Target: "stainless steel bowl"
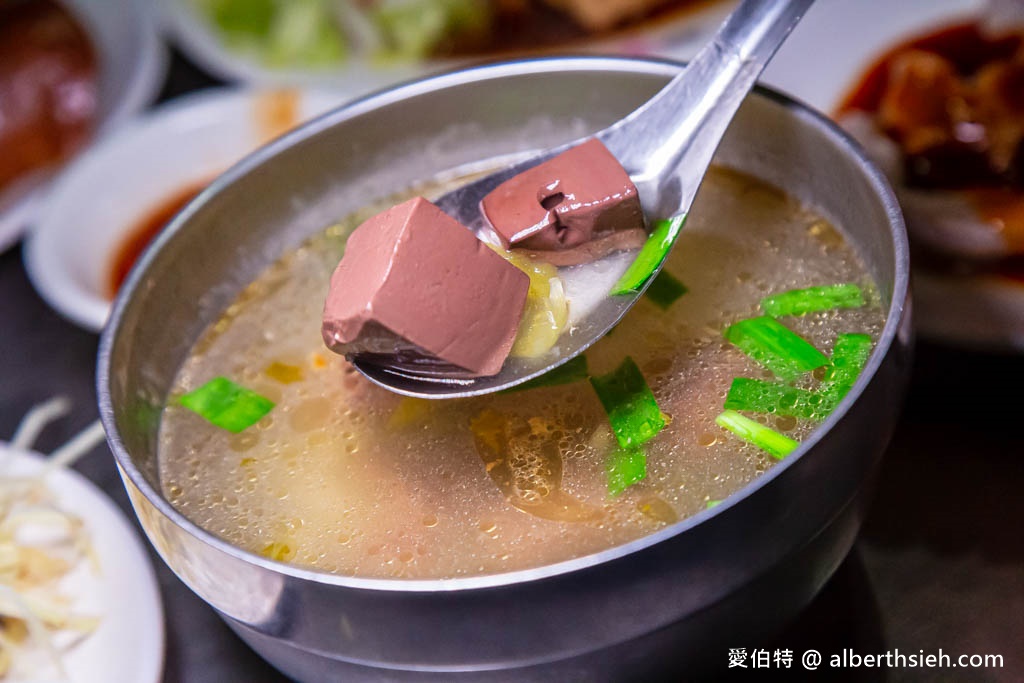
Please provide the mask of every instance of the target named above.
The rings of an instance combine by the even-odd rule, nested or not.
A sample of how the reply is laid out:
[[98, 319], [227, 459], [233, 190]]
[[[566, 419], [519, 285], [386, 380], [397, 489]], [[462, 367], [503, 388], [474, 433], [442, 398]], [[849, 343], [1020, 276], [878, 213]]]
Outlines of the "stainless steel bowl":
[[679, 70], [678, 64], [613, 58], [558, 58], [487, 66], [405, 85], [346, 106], [271, 144], [225, 174], [184, 211], [146, 254], [120, 294], [100, 346], [98, 381], [102, 418], [131, 500], [150, 540], [173, 571], [260, 654], [287, 674], [301, 681], [407, 680], [619, 680], [651, 677], [664, 665], [693, 666], [776, 627], [810, 600], [848, 552], [862, 520], [866, 489], [893, 429], [908, 374], [910, 339], [905, 232], [898, 206], [884, 180], [845, 136], [823, 117], [777, 94], [761, 89], [745, 103], [719, 151], [718, 162], [754, 174], [810, 203], [845, 229], [878, 283], [889, 317], [879, 344], [853, 392], [801, 449], [721, 505], [629, 544], [559, 564], [499, 575], [439, 581], [349, 578], [276, 563], [232, 546], [188, 521], [163, 497], [157, 479], [156, 446], [162, 406], [176, 371], [199, 336], [247, 283], [290, 246], [371, 200], [469, 162], [560, 143], [610, 124], [653, 94]]

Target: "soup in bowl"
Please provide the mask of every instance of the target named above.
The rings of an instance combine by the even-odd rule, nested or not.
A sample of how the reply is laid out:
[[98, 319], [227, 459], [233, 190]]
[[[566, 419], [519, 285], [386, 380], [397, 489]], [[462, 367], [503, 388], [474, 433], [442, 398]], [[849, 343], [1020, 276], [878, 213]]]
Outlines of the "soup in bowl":
[[[469, 399], [428, 401], [399, 397], [371, 384], [323, 346], [319, 322], [330, 276], [353, 228], [368, 216], [410, 195], [437, 195], [460, 180], [532, 149], [555, 145], [599, 129], [634, 109], [678, 72], [678, 64], [595, 58], [538, 60], [479, 68], [415, 83], [356, 102], [273, 143], [220, 178], [180, 215], [130, 276], [102, 340], [99, 374], [101, 406], [110, 439], [142, 526], [171, 568], [265, 658], [298, 680], [348, 680], [379, 677], [609, 679], [651, 674], [653, 666], [691, 664], [713, 643], [776, 626], [809, 600], [844, 557], [860, 524], [865, 490], [893, 426], [907, 372], [908, 326], [905, 237], [899, 211], [885, 183], [842, 134], [822, 118], [775, 94], [760, 91], [746, 101], [724, 142], [657, 288], [566, 377], [526, 389]], [[657, 432], [634, 449], [617, 426], [607, 389], [626, 373], [656, 408]], [[241, 429], [224, 429], [187, 399], [212, 383], [228, 382], [266, 407]], [[750, 346], [767, 331], [800, 340], [819, 359], [788, 370]], [[857, 299], [797, 310], [773, 309], [781, 294], [855, 290]], [[855, 371], [837, 394], [837, 369], [850, 343], [860, 349]]]

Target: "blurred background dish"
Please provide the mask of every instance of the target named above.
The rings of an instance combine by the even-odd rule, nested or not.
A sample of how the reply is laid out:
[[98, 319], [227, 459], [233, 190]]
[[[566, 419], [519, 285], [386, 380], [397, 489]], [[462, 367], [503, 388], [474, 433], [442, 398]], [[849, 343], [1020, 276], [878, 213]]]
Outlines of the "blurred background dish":
[[0, 545], [3, 555], [0, 597], [4, 618], [0, 623], [3, 645], [0, 669], [1, 679], [22, 682], [65, 681], [69, 683], [158, 683], [163, 673], [165, 633], [162, 603], [154, 569], [136, 531], [116, 505], [94, 483], [70, 467], [103, 440], [103, 430], [97, 420], [46, 457], [31, 448], [45, 427], [69, 412], [73, 404], [65, 397], [56, 397], [34, 407], [22, 419], [8, 444], [0, 440]]
[[[67, 651], [61, 658], [71, 683], [157, 683], [162, 678], [164, 655], [164, 621], [160, 594], [153, 568], [134, 528], [110, 499], [85, 477], [70, 469], [58, 469], [48, 475], [47, 484], [63, 509], [81, 519], [90, 537], [101, 571], [96, 575], [85, 567], [69, 575], [62, 585], [64, 592], [75, 597], [82, 609], [99, 616], [96, 630]], [[30, 452], [13, 450], [0, 443], [0, 457], [7, 462], [9, 476], [31, 476], [42, 470], [46, 461], [44, 457]]]
[[152, 14], [134, 0], [111, 2], [107, 0], [23, 0], [0, 5], [0, 146], [5, 150], [0, 165], [0, 252], [12, 245], [31, 223], [53, 171], [95, 138], [101, 137], [144, 108], [153, 99], [163, 79], [166, 66], [166, 52], [160, 40]]
[[118, 286], [141, 251], [170, 218], [215, 177], [256, 148], [298, 124], [339, 104], [339, 97], [329, 93], [295, 89], [257, 90], [219, 88], [204, 90], [163, 105], [99, 142], [69, 165], [54, 186], [24, 249], [26, 267], [37, 290], [54, 309], [80, 326], [96, 332], [102, 328]]
[[[1016, 0], [941, 0], [929, 3], [888, 3], [878, 0], [850, 3], [822, 0], [812, 10], [767, 72], [770, 81], [834, 116], [864, 147], [893, 183], [906, 217], [913, 252], [916, 323], [920, 335], [946, 343], [998, 351], [1024, 351], [1024, 4]], [[827, 54], [829, 59], [807, 60], [806, 54]], [[827, 26], [843, 25], [843, 32], [826, 31]]]
[[154, 0], [170, 35], [192, 60], [223, 79], [261, 84], [310, 83], [340, 88], [353, 97], [404, 80], [470, 63], [553, 52], [603, 52], [684, 57], [691, 55], [736, 3], [730, 0]]

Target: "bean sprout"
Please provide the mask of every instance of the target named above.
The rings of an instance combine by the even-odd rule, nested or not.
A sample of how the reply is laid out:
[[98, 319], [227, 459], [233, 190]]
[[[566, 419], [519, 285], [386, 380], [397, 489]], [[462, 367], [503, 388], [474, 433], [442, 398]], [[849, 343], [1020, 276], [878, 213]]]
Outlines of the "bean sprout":
[[60, 581], [85, 560], [89, 560], [94, 570], [99, 568], [87, 530], [80, 518], [62, 509], [46, 482], [48, 474], [58, 468], [68, 467], [95, 447], [103, 438], [102, 424], [96, 421], [54, 452], [40, 471], [32, 476], [9, 475], [10, 459], [15, 451], [28, 451], [46, 426], [69, 412], [71, 403], [64, 397], [57, 397], [35, 407], [23, 418], [9, 445], [8, 460], [0, 463], [0, 680], [12, 675], [39, 675], [44, 667], [52, 669], [63, 682], [69, 679], [60, 655], [69, 647], [58, 647], [56, 633], [75, 634], [72, 645], [87, 637], [98, 627], [98, 618], [76, 613], [71, 599], [60, 591]]

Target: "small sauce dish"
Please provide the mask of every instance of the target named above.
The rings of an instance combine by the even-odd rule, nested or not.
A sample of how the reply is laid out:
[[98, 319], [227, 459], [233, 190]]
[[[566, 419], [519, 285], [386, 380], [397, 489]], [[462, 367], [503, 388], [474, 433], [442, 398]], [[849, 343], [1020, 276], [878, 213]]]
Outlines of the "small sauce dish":
[[59, 313], [81, 327], [98, 332], [105, 323], [116, 288], [151, 237], [211, 180], [255, 149], [298, 124], [341, 103], [341, 96], [326, 92], [290, 89], [262, 90], [216, 88], [180, 98], [158, 108], [107, 137], [78, 157], [57, 180], [24, 249], [26, 269], [37, 291]]

